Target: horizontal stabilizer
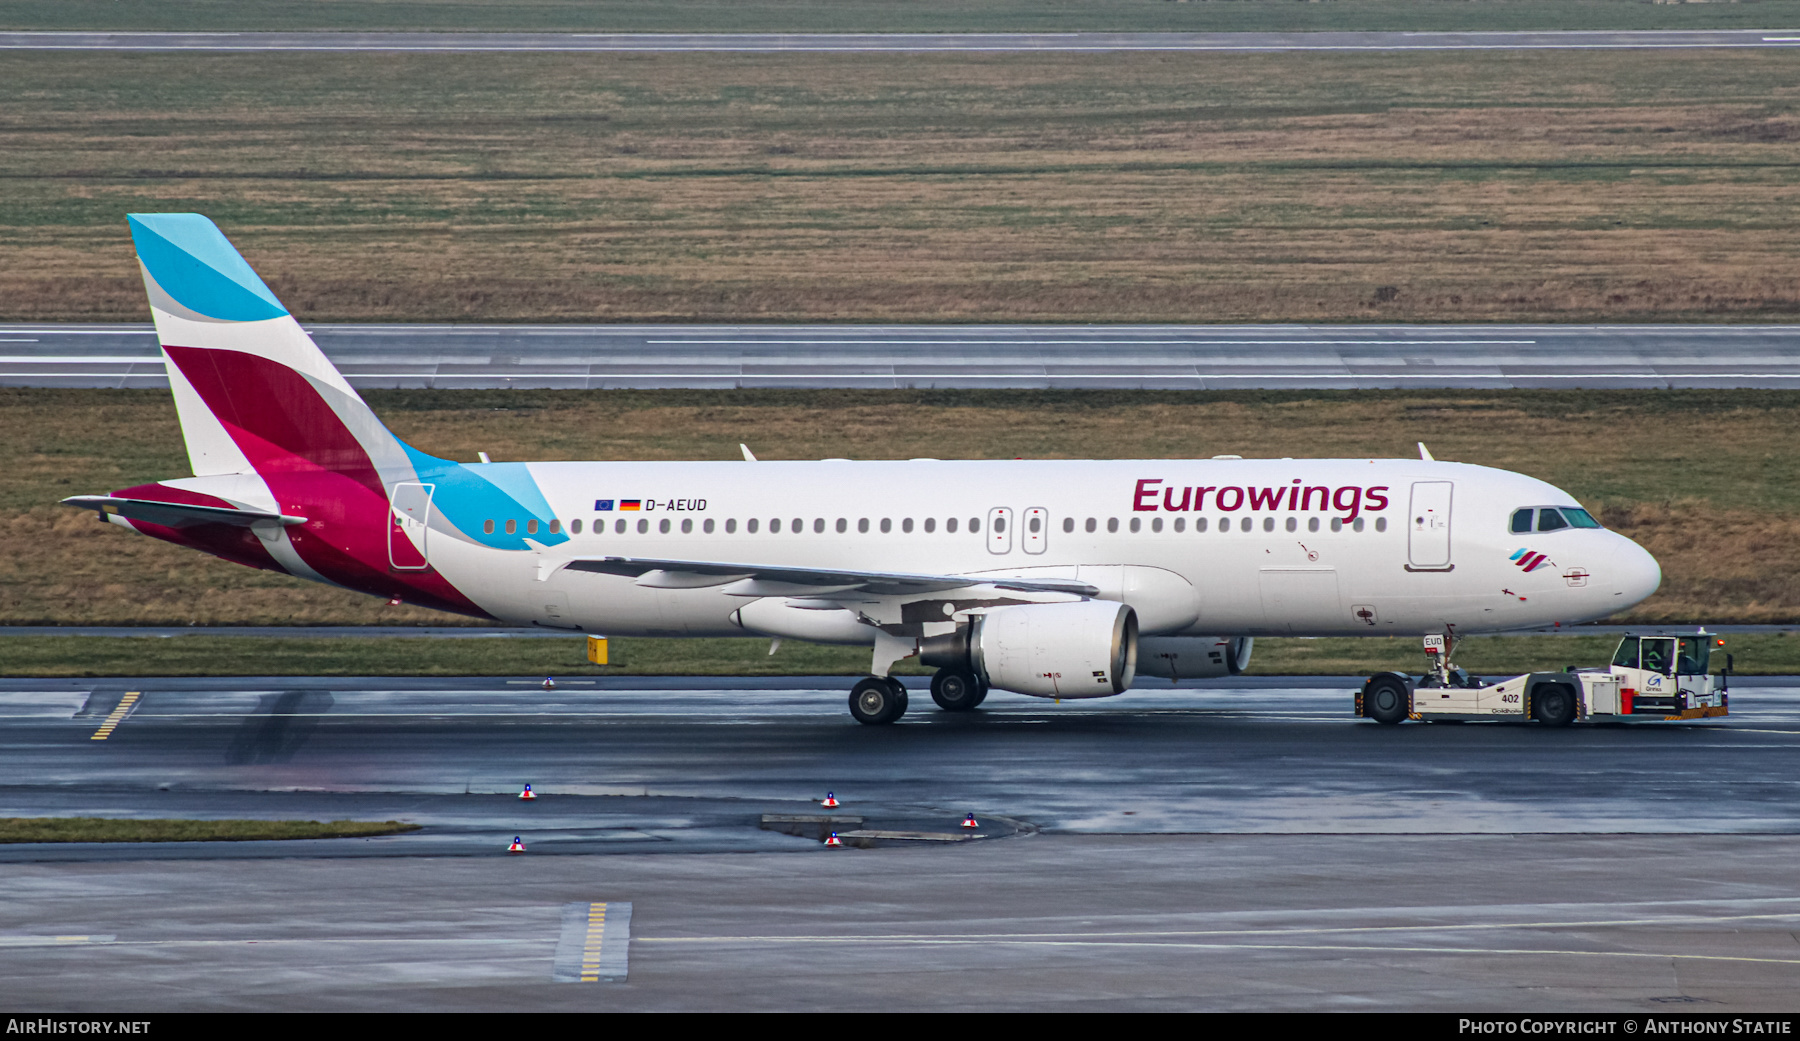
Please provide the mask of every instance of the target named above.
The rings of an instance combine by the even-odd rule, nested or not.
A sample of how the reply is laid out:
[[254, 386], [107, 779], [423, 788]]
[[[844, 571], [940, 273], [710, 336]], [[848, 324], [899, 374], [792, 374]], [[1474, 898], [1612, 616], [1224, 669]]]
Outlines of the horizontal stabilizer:
[[259, 511], [104, 496], [73, 496], [60, 501], [64, 504], [168, 527], [183, 527], [204, 524], [223, 524], [246, 527], [263, 522], [271, 522], [286, 526], [304, 524], [308, 518]]
[[[651, 584], [661, 587], [704, 585], [703, 576], [715, 576], [721, 583], [749, 580], [770, 591], [760, 593], [755, 585], [746, 588], [745, 595], [826, 595], [854, 589], [884, 596], [939, 592], [976, 586], [1016, 591], [1064, 593], [1088, 597], [1099, 596], [1098, 587], [1072, 579], [939, 575], [785, 567], [743, 563], [618, 557], [574, 559], [566, 569], [636, 578], [658, 571]], [[675, 575], [696, 575], [694, 582], [672, 580]]]

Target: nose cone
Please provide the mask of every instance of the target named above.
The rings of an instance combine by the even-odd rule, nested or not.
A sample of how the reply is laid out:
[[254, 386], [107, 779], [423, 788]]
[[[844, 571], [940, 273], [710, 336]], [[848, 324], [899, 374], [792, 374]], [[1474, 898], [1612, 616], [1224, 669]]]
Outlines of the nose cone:
[[1662, 578], [1661, 566], [1650, 553], [1628, 538], [1618, 536], [1618, 544], [1614, 553], [1613, 572], [1610, 583], [1614, 610], [1623, 610], [1644, 601], [1659, 588]]

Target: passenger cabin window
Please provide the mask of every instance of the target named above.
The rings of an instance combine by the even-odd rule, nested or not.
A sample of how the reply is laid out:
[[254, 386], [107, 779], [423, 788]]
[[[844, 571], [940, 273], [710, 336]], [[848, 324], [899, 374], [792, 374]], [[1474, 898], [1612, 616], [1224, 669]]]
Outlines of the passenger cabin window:
[[953, 534], [957, 532], [958, 528], [958, 520], [955, 518], [947, 518], [945, 524], [945, 529], [947, 533]]
[[974, 534], [979, 533], [980, 529], [980, 520], [977, 518], [970, 518], [968, 528], [969, 533]]
[[573, 519], [570, 524], [570, 530], [571, 534], [578, 535], [582, 533], [583, 527], [583, 521], [580, 519]]
[[713, 533], [715, 528], [715, 520], [708, 518], [703, 521], [703, 532], [707, 534]]
[[923, 523], [925, 533], [934, 533], [936, 526], [935, 518], [926, 518]]
[[485, 534], [492, 534], [495, 530], [495, 522], [491, 519], [486, 519], [483, 524], [483, 530]]
[[539, 522], [535, 519], [531, 519], [527, 521], [526, 530], [528, 534], [537, 534], [539, 525]]
[[505, 533], [510, 535], [517, 533], [517, 523], [516, 519], [507, 519], [505, 522]]
[[1094, 533], [1097, 529], [1097, 519], [1090, 517], [1085, 521], [1085, 531], [1088, 533]]
[[561, 523], [560, 519], [554, 519], [549, 522], [549, 531], [553, 534], [559, 533], [561, 528]]
[[1512, 515], [1510, 523], [1510, 532], [1515, 533], [1528, 533], [1532, 531], [1533, 510], [1528, 508], [1516, 510]]
[[684, 534], [690, 534], [693, 530], [693, 522], [691, 518], [684, 518], [681, 522], [681, 532]]
[[1065, 517], [1063, 523], [1063, 531], [1066, 533], [1073, 533], [1075, 526], [1075, 522], [1073, 517]]
[[640, 534], [646, 534], [649, 530], [649, 523], [648, 519], [639, 519], [637, 523], [637, 532]]
[[660, 519], [659, 526], [659, 533], [666, 534], [670, 532], [671, 526], [671, 522], [669, 518]]
[[847, 529], [847, 518], [837, 518], [835, 524], [835, 529], [838, 534], [846, 533]]
[[737, 527], [737, 522], [735, 518], [728, 518], [724, 526], [726, 534], [735, 534]]
[[624, 534], [627, 530], [627, 521], [622, 518], [615, 521], [614, 530], [616, 534]]
[[1551, 509], [1541, 509], [1539, 513], [1537, 531], [1546, 532], [1563, 529], [1570, 526], [1558, 510]]
[[1107, 522], [1107, 531], [1110, 533], [1116, 533], [1119, 529], [1119, 522], [1117, 518], [1109, 518]]

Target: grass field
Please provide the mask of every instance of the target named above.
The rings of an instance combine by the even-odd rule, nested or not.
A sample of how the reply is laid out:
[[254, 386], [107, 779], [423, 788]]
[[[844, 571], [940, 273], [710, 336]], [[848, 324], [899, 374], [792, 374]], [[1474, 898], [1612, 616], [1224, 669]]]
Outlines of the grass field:
[[[1175, 321], [1795, 320], [1800, 314], [1798, 57], [1783, 51], [1583, 51], [1398, 54], [526, 55], [200, 55], [0, 53], [1, 208], [0, 319], [143, 320], [145, 306], [122, 214], [131, 210], [197, 210], [213, 216], [304, 320]], [[1156, 9], [1355, 9], [1344, 4], [1155, 3]], [[1418, 4], [1419, 11], [1578, 8], [1582, 5]], [[1689, 8], [1619, 4], [1645, 16]], [[1735, 7], [1788, 12], [1787, 3]]]
[[1154, 30], [1201, 31], [1390, 29], [1634, 29], [1773, 28], [1798, 24], [1792, 0], [1740, 3], [1654, 4], [1639, 0], [1334, 0], [1328, 3], [1299, 3], [1289, 0], [1178, 3], [1165, 0], [661, 0], [518, 0], [506, 3], [451, 0], [161, 0], [155, 3], [121, 3], [116, 0], [12, 0], [0, 9], [0, 29], [271, 30], [275, 29], [704, 32], [878, 32]]
[[[788, 641], [771, 657], [767, 639], [611, 639], [615, 666], [588, 665], [580, 639], [270, 638], [197, 635], [165, 638], [0, 637], [0, 676], [57, 677], [252, 675], [401, 676], [550, 676], [560, 680], [590, 675], [866, 676], [870, 657], [868, 649], [820, 646]], [[1385, 670], [1423, 671], [1425, 660], [1415, 639], [1256, 639], [1249, 675], [1356, 675]], [[1458, 648], [1456, 663], [1479, 675], [1505, 675], [1610, 662], [1618, 638], [1597, 636], [1472, 637]], [[1747, 675], [1800, 674], [1800, 637], [1785, 633], [1728, 636], [1725, 650], [1735, 656], [1737, 670]], [[931, 671], [905, 662], [895, 672], [921, 676]], [[1159, 681], [1147, 680], [1139, 686], [1158, 690]]]
[[58, 842], [167, 842], [285, 840], [376, 836], [418, 830], [420, 825], [394, 821], [379, 822], [228, 819], [220, 820], [91, 818], [85, 817], [0, 818], [0, 844]]
[[[1626, 617], [1633, 622], [1790, 622], [1800, 618], [1800, 459], [1791, 448], [1800, 423], [1800, 394], [1788, 392], [1459, 392], [1233, 393], [722, 391], [716, 392], [382, 391], [366, 397], [397, 435], [427, 452], [468, 461], [481, 449], [498, 459], [729, 459], [745, 441], [763, 458], [1185, 458], [1230, 453], [1251, 457], [1408, 456], [1422, 440], [1438, 457], [1523, 471], [1563, 487], [1658, 557], [1665, 573], [1663, 589]], [[0, 486], [0, 624], [447, 624], [447, 617], [227, 563], [103, 525], [55, 500], [188, 473], [172, 402], [167, 392], [0, 390], [0, 444], [9, 445], [8, 480]]]

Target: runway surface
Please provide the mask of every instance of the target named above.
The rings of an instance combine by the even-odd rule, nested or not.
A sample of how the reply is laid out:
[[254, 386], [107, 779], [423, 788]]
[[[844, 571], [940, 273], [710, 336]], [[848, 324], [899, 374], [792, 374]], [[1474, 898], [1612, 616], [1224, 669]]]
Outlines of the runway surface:
[[1188, 51], [1211, 52], [1737, 48], [1788, 47], [1800, 44], [1800, 30], [1724, 30], [1720, 31], [1357, 32], [1173, 32], [738, 34], [335, 32], [0, 32], [0, 49], [152, 51], [615, 52], [929, 52], [1047, 52]]
[[[936, 712], [921, 693], [900, 725], [868, 729], [850, 721], [838, 681], [597, 681], [544, 694], [532, 680], [268, 679], [0, 682], [0, 816], [67, 815], [410, 819], [424, 830], [386, 838], [313, 842], [0, 847], [8, 888], [0, 909], [0, 989], [13, 1007], [40, 1009], [279, 1008], [969, 1008], [1661, 1009], [1694, 1002], [1711, 1011], [1800, 1009], [1799, 888], [1800, 689], [1744, 685], [1733, 691], [1733, 716], [1704, 724], [1551, 730], [1525, 725], [1377, 726], [1348, 717], [1352, 682], [1135, 692], [1101, 702], [1056, 704], [1002, 694], [967, 716]], [[809, 812], [827, 789], [872, 826], [946, 830], [973, 811], [993, 838], [841, 850], [757, 827], [763, 813]], [[600, 902], [631, 905], [629, 971], [622, 984], [554, 984], [571, 911]], [[104, 741], [93, 737], [130, 689], [142, 694]], [[501, 852], [515, 833], [529, 846], [523, 857]], [[519, 802], [526, 781], [543, 797]]]
[[[692, 325], [576, 326], [314, 325], [308, 331], [354, 386], [366, 388], [1072, 388], [1152, 389], [1661, 388], [1800, 388], [1800, 326], [1410, 326], [698, 326]], [[149, 325], [0, 325], [0, 386], [164, 388], [168, 385], [154, 333]]]

